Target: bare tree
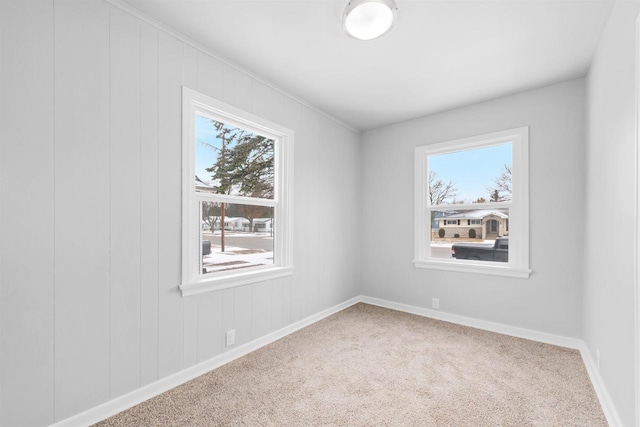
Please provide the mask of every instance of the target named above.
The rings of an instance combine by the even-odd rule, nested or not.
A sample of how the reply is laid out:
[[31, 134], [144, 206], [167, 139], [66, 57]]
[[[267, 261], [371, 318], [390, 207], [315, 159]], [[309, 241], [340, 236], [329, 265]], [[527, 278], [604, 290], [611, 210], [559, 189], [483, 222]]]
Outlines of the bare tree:
[[490, 201], [495, 202], [506, 201], [510, 201], [512, 198], [512, 170], [511, 166], [505, 164], [502, 171], [500, 175], [494, 178], [494, 185], [491, 187], [486, 188], [488, 189], [490, 196]]
[[[450, 181], [446, 183], [438, 178], [436, 173], [430, 170], [429, 175], [429, 203], [431, 206], [446, 203], [454, 203], [457, 195], [457, 190], [454, 184]], [[432, 209], [431, 214], [431, 223], [432, 225], [435, 219], [436, 211]]]
[[430, 170], [429, 175], [429, 201], [430, 205], [437, 205], [445, 203], [452, 203], [455, 199], [457, 195], [457, 190], [454, 184], [450, 181], [446, 183], [438, 178], [436, 173]]

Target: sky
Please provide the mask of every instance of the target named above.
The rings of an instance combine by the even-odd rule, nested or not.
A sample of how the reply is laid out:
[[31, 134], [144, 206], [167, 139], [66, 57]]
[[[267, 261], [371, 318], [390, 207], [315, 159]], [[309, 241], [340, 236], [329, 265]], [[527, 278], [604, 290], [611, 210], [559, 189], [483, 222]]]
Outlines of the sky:
[[[453, 182], [457, 190], [457, 201], [474, 202], [479, 196], [489, 200], [489, 193], [485, 187], [492, 186], [494, 178], [500, 175], [505, 165], [512, 165], [511, 144], [508, 143], [489, 147], [446, 154], [429, 156], [429, 169], [437, 174], [438, 179], [448, 182]], [[196, 114], [195, 172], [200, 179], [206, 182], [211, 181], [211, 173], [204, 170], [215, 163], [217, 156], [217, 151], [202, 143], [209, 144], [220, 149], [220, 142], [216, 137], [216, 132], [210, 120]]]
[[512, 147], [510, 143], [499, 145], [454, 153], [429, 156], [429, 170], [437, 173], [437, 178], [446, 182], [452, 181], [457, 191], [456, 200], [468, 203], [475, 201], [478, 197], [483, 197], [489, 201], [489, 191], [485, 188], [492, 186], [494, 182], [494, 178], [499, 176], [506, 165], [512, 166]]
[[217, 158], [217, 152], [203, 143], [204, 142], [219, 148], [221, 146], [220, 142], [216, 137], [216, 131], [209, 119], [207, 119], [199, 115], [196, 115], [195, 125], [196, 129], [195, 158], [195, 173], [202, 181], [206, 182], [211, 181], [211, 173], [206, 171], [205, 169], [212, 166], [215, 162]]

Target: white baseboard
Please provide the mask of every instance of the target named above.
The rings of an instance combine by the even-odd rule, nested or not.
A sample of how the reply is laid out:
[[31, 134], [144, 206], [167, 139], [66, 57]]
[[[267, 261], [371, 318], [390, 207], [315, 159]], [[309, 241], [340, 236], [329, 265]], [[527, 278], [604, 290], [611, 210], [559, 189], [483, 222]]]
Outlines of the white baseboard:
[[498, 333], [531, 340], [574, 349], [580, 349], [583, 343], [579, 339], [551, 334], [489, 321], [486, 321], [473, 318], [405, 304], [393, 302], [381, 299], [363, 296], [361, 301], [366, 303], [409, 313], [444, 321]]
[[622, 427], [623, 425], [621, 420], [609, 393], [604, 384], [594, 359], [586, 343], [582, 342], [580, 350], [584, 363], [595, 391], [597, 395], [610, 427]]
[[592, 356], [585, 342], [579, 339], [551, 334], [473, 318], [438, 311], [366, 296], [362, 296], [361, 301], [365, 303], [427, 317], [507, 335], [579, 350], [591, 381], [608, 423], [610, 427], [623, 427], [622, 423], [611, 398], [605, 386]]
[[81, 413], [55, 423], [50, 427], [82, 427], [96, 423], [180, 385], [245, 355], [329, 316], [361, 301], [361, 297], [355, 297], [349, 300], [310, 316], [304, 319], [233, 349], [193, 366], [161, 379], [153, 383], [111, 400]]
[[90, 425], [105, 419], [206, 373], [331, 315], [360, 302], [476, 328], [512, 336], [579, 350], [581, 354], [592, 383], [610, 427], [622, 427], [623, 425], [586, 344], [581, 340], [493, 322], [443, 312], [366, 296], [359, 296], [322, 311], [297, 322], [198, 364], [188, 368], [81, 413], [56, 423], [50, 427], [77, 427]]

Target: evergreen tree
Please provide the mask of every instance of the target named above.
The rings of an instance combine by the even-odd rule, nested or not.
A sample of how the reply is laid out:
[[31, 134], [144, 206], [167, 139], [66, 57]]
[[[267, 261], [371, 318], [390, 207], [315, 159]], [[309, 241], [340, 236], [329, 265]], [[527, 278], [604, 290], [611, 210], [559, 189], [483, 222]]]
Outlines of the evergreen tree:
[[[275, 143], [272, 139], [214, 120], [210, 120], [216, 131], [216, 136], [220, 143], [220, 148], [208, 145], [218, 152], [215, 163], [205, 170], [211, 173], [212, 180], [216, 183], [216, 193], [221, 194], [234, 195], [272, 199], [274, 195], [274, 161]], [[247, 205], [241, 209], [242, 215], [249, 218], [251, 231], [253, 231], [253, 219], [266, 209], [261, 206], [253, 206]], [[223, 202], [220, 207], [221, 225], [221, 251], [224, 252], [224, 226], [226, 206]]]

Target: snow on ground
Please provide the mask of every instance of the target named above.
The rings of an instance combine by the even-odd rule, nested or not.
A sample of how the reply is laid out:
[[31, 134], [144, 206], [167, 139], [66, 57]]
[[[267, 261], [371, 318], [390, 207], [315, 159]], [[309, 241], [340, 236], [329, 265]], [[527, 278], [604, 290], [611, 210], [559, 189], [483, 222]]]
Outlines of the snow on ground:
[[210, 254], [203, 257], [203, 267], [207, 273], [250, 267], [261, 265], [269, 265], [273, 264], [273, 251], [253, 250], [239, 247], [227, 246], [224, 253], [220, 251], [220, 246], [212, 246]]
[[[450, 248], [454, 243], [450, 242], [442, 243], [437, 243], [432, 241], [431, 243], [431, 247], [446, 247]], [[461, 243], [468, 243], [489, 244], [494, 244], [495, 240], [478, 240], [474, 242], [458, 242]]]

